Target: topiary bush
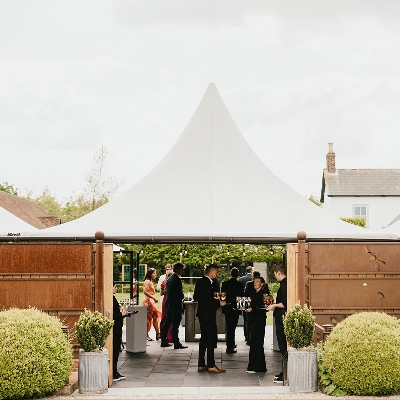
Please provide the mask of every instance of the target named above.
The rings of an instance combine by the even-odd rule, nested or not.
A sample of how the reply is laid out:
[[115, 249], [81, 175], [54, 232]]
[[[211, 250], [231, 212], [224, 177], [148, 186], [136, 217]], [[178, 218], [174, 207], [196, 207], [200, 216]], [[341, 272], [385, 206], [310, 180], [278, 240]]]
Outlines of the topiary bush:
[[387, 395], [396, 393], [400, 388], [400, 321], [396, 318], [383, 313], [371, 312], [363, 312], [349, 317], [334, 328], [324, 344], [320, 362], [320, 367], [327, 382], [331, 381], [331, 387], [340, 388], [343, 393], [358, 395]]
[[72, 352], [71, 345], [61, 329], [62, 324], [60, 320], [34, 308], [26, 309], [12, 309], [0, 312], [0, 399], [18, 399], [26, 397], [41, 397], [50, 394], [64, 386], [72, 370]]
[[92, 313], [90, 310], [85, 310], [75, 325], [77, 341], [85, 352], [102, 351], [105, 345], [106, 340], [114, 323], [102, 315], [100, 312], [96, 311]]
[[307, 348], [311, 346], [313, 341], [313, 336], [315, 328], [315, 318], [312, 314], [312, 309], [307, 307], [305, 304], [302, 310], [300, 303], [297, 303], [293, 308], [289, 309], [284, 318], [284, 329], [287, 341], [290, 347], [297, 349]]

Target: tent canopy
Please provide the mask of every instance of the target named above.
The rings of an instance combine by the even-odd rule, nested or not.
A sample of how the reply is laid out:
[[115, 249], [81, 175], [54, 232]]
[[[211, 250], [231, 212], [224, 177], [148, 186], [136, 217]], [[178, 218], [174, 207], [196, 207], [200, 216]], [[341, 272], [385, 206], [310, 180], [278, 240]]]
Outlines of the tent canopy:
[[211, 83], [189, 123], [177, 141], [161, 162], [144, 178], [120, 196], [80, 219], [41, 231], [32, 237], [83, 240], [93, 238], [96, 231], [104, 231], [106, 240], [121, 243], [145, 242], [182, 243], [186, 242], [265, 243], [283, 243], [296, 241], [298, 231], [306, 231], [308, 240], [396, 240], [397, 235], [372, 232], [344, 222], [328, 213], [293, 190], [268, 169], [249, 146], [232, 119], [215, 86]]
[[39, 230], [30, 225], [13, 214], [6, 210], [2, 207], [0, 207], [0, 236], [18, 236], [26, 232], [38, 231]]

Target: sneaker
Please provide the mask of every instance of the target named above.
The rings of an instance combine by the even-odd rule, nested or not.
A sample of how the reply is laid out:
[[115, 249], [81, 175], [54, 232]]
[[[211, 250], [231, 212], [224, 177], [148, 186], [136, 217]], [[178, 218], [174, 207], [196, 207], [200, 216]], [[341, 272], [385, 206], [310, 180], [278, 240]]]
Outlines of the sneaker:
[[258, 372], [255, 371], [248, 370], [245, 372], [250, 373], [254, 374]]
[[119, 381], [125, 379], [125, 377], [117, 372], [116, 372], [113, 377], [113, 381]]
[[283, 378], [283, 372], [282, 372], [279, 374], [274, 376], [274, 379], [281, 378]]
[[283, 383], [283, 377], [275, 377], [273, 382], [276, 383]]

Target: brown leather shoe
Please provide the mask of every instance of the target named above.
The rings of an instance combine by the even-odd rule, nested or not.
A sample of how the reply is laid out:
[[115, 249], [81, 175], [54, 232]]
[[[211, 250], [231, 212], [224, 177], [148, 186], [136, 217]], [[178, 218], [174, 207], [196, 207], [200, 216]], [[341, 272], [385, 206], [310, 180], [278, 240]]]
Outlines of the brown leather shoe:
[[227, 370], [223, 369], [218, 368], [220, 367], [215, 366], [213, 367], [209, 367], [207, 370], [208, 372], [221, 373], [225, 372]]
[[208, 367], [206, 366], [198, 366], [198, 371], [200, 372], [209, 370], [208, 369]]

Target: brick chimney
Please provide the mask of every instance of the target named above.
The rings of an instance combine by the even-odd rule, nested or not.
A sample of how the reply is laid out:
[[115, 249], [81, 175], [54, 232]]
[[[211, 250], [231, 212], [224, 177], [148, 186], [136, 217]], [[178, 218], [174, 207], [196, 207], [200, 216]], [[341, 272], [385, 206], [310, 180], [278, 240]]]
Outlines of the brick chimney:
[[333, 143], [328, 143], [329, 147], [329, 151], [326, 156], [327, 168], [327, 172], [330, 173], [334, 173], [336, 172], [335, 159], [335, 154], [333, 151]]

